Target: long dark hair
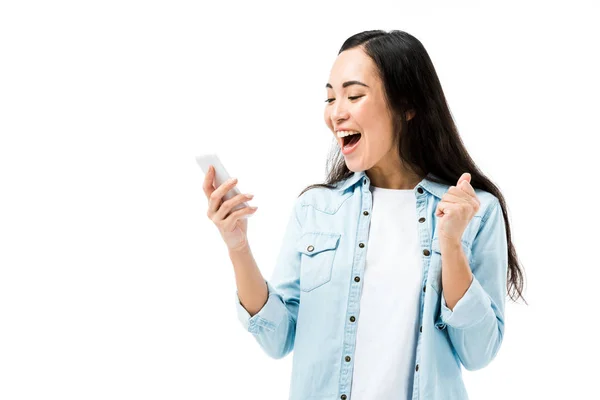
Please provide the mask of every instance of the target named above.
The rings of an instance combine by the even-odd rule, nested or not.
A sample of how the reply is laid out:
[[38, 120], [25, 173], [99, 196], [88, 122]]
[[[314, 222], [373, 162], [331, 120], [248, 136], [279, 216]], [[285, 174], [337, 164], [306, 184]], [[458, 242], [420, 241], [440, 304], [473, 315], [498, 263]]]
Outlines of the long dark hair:
[[[392, 110], [394, 130], [397, 134], [394, 138], [402, 164], [418, 174], [433, 180], [449, 185], [455, 185], [461, 175], [465, 172], [472, 174], [470, 184], [474, 187], [488, 192], [497, 197], [501, 206], [506, 228], [508, 252], [507, 290], [511, 299], [516, 302], [519, 297], [527, 304], [523, 296], [524, 275], [511, 240], [511, 232], [505, 201], [499, 189], [478, 168], [468, 153], [460, 137], [448, 106], [439, 80], [430, 57], [420, 41], [408, 33], [398, 30], [387, 32], [380, 30], [363, 31], [350, 37], [343, 44], [338, 54], [346, 50], [359, 47], [375, 62], [378, 75], [384, 84], [387, 106]], [[333, 151], [327, 161], [327, 175], [325, 183], [314, 184], [305, 188], [299, 195], [312, 188], [318, 187], [335, 188], [337, 183], [350, 177], [353, 173], [347, 166], [338, 146], [333, 146]], [[405, 115], [410, 109], [415, 111], [414, 116], [407, 122]]]

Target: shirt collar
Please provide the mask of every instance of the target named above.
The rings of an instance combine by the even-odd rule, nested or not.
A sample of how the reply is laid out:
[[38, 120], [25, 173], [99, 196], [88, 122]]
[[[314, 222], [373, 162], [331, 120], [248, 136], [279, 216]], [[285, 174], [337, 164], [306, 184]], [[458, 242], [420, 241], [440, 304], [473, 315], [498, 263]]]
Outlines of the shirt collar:
[[[438, 177], [432, 174], [428, 174], [414, 189], [416, 191], [420, 188], [426, 190], [440, 199], [447, 192], [449, 185], [442, 183], [435, 182], [433, 179], [441, 180]], [[363, 182], [363, 186], [370, 184], [370, 180], [364, 171], [357, 171], [340, 183], [337, 189], [342, 192], [359, 182]]]

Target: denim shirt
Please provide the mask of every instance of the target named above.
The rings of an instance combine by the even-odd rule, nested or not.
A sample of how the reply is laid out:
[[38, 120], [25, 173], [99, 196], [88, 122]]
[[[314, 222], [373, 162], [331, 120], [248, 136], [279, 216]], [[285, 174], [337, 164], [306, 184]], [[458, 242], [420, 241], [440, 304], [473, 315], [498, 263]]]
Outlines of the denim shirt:
[[[289, 400], [352, 400], [351, 386], [357, 326], [360, 322], [360, 301], [369, 232], [369, 222], [372, 205], [369, 177], [363, 171], [355, 173], [332, 189], [318, 187], [310, 189], [297, 198], [288, 220], [281, 247], [271, 279], [267, 280], [268, 300], [259, 312], [251, 317], [240, 301], [236, 290], [235, 303], [238, 317], [245, 329], [250, 332], [267, 355], [278, 360], [294, 350]], [[414, 188], [423, 274], [420, 296], [420, 327], [414, 351], [416, 356], [412, 400], [468, 399], [461, 373], [461, 366], [471, 371], [485, 367], [494, 359], [501, 345], [503, 336], [508, 254], [504, 219], [498, 199], [489, 192], [474, 189], [481, 206], [465, 229], [461, 243], [473, 275], [469, 288], [452, 310], [447, 307], [442, 288], [442, 258], [435, 209], [450, 185], [439, 184], [425, 178]]]

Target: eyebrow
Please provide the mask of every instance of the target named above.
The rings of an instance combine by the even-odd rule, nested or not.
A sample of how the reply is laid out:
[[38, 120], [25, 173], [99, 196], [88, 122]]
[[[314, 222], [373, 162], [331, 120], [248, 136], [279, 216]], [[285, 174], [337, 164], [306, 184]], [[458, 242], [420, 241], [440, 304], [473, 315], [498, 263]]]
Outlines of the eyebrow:
[[[348, 81], [343, 83], [342, 87], [345, 88], [351, 85], [360, 85], [364, 86], [368, 88], [369, 86], [359, 81], [354, 80], [352, 81]], [[332, 85], [329, 83], [327, 83], [325, 87], [328, 88], [332, 88]]]

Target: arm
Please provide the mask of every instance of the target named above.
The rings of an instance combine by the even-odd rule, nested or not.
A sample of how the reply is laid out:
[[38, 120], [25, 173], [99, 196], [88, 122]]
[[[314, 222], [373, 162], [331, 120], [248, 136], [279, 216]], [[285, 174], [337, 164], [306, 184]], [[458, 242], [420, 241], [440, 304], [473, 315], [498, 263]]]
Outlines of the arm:
[[[264, 281], [253, 258], [250, 253], [240, 257], [237, 262], [232, 258], [238, 284], [235, 301], [238, 318], [246, 330], [252, 333], [259, 344], [268, 355], [275, 359], [282, 358], [293, 350], [294, 344], [300, 292], [299, 287], [300, 265], [300, 255], [295, 246], [302, 230], [299, 219], [300, 202], [298, 198], [289, 217], [271, 281]], [[247, 288], [247, 292], [242, 291]], [[243, 304], [247, 305], [247, 310]]]
[[[472, 280], [463, 296], [450, 308], [446, 302], [443, 289], [441, 297], [441, 313], [436, 323], [446, 327], [450, 339], [462, 363], [467, 370], [475, 370], [485, 367], [494, 359], [501, 345], [504, 331], [504, 317], [506, 282], [508, 263], [508, 253], [505, 223], [499, 202], [496, 199], [482, 218], [480, 228], [472, 244], [472, 258], [471, 262]], [[450, 257], [460, 261], [460, 257]]]
[[252, 254], [250, 247], [246, 245], [243, 249], [229, 251], [229, 255], [234, 268], [237, 289], [237, 293], [239, 301], [251, 316], [257, 314], [263, 307], [267, 301], [268, 297], [268, 287], [260, 271]]

